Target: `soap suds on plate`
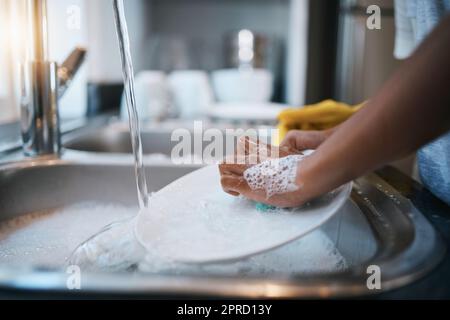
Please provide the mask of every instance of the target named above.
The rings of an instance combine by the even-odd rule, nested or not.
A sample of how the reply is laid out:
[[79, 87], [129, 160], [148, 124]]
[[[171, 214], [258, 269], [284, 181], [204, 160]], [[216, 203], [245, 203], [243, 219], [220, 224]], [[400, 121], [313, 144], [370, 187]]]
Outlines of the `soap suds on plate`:
[[292, 192], [298, 190], [299, 186], [295, 183], [296, 179], [298, 163], [304, 159], [305, 155], [291, 155], [286, 157], [267, 160], [249, 168], [244, 172], [243, 176], [252, 190], [264, 190], [268, 199], [275, 194], [280, 194]]

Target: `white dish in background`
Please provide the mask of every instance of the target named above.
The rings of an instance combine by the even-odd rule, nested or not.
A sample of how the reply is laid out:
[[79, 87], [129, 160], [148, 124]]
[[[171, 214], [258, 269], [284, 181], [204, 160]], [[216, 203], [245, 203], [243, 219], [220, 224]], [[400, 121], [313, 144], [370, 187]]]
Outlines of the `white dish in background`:
[[[135, 78], [135, 95], [138, 113], [141, 120], [155, 119], [163, 115], [168, 110], [170, 103], [170, 93], [166, 75], [160, 71], [140, 71]], [[128, 114], [125, 96], [123, 93], [121, 105], [121, 115], [122, 119], [127, 120], [128, 118]]]
[[277, 209], [273, 211], [261, 212], [256, 209], [254, 202], [241, 198], [230, 196], [221, 190], [218, 167], [214, 165], [203, 168], [185, 176], [167, 186], [152, 196], [149, 211], [138, 215], [135, 231], [137, 239], [151, 253], [165, 257], [170, 261], [190, 263], [207, 263], [237, 260], [272, 249], [304, 236], [324, 223], [338, 211], [350, 195], [351, 182], [301, 208], [290, 210]]
[[218, 102], [237, 102], [262, 103], [270, 101], [273, 94], [273, 75], [269, 70], [263, 69], [224, 69], [220, 70], [212, 71], [212, 81], [214, 92]]
[[288, 105], [273, 103], [221, 103], [219, 104], [213, 105], [206, 115], [213, 119], [235, 121], [248, 121], [271, 122], [276, 122], [278, 114], [283, 110], [289, 107]]
[[208, 74], [204, 71], [190, 70], [179, 70], [171, 73], [168, 77], [168, 81], [175, 107], [182, 118], [190, 119], [205, 113], [214, 101], [214, 97]]

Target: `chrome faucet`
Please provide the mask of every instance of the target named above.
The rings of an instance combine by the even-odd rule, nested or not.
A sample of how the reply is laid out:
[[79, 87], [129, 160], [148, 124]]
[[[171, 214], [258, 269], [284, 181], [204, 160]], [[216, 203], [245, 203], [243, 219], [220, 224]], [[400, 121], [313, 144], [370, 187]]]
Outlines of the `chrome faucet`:
[[58, 155], [61, 150], [60, 124], [58, 106], [58, 100], [65, 92], [82, 63], [86, 54], [86, 50], [80, 47], [76, 48], [59, 68], [57, 62], [49, 61], [48, 54], [48, 43], [47, 0], [28, 0], [27, 5], [28, 27], [28, 35], [27, 42], [28, 46], [27, 61], [21, 65], [21, 95], [20, 99], [21, 113], [21, 126], [24, 151], [27, 156], [52, 155]]

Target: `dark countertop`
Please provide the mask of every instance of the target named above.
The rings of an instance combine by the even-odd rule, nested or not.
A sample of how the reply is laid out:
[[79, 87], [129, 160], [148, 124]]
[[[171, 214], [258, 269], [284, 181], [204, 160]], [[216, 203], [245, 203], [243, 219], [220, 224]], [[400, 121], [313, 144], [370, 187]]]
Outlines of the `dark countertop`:
[[385, 167], [377, 172], [383, 179], [398, 190], [401, 194], [409, 199], [433, 225], [438, 231], [447, 247], [447, 252], [442, 262], [436, 268], [423, 278], [411, 284], [401, 288], [380, 294], [374, 297], [381, 299], [450, 299], [450, 207], [442, 201], [437, 198], [429, 191], [419, 183], [403, 174], [391, 167]]

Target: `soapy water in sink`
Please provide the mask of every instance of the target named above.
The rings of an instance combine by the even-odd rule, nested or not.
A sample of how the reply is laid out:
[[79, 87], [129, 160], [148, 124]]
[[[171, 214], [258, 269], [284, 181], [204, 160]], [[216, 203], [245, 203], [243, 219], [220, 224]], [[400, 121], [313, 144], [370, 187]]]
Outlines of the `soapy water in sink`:
[[69, 257], [71, 253], [77, 245], [96, 232], [106, 224], [111, 222], [129, 218], [135, 215], [136, 209], [118, 205], [111, 205], [86, 202], [86, 203], [28, 214], [5, 222], [0, 223], [0, 263], [10, 265], [19, 265], [28, 264], [51, 267], [61, 267]]
[[292, 273], [309, 274], [315, 272], [326, 272], [341, 271], [347, 269], [347, 264], [330, 239], [319, 229], [298, 240], [268, 252], [235, 262], [224, 264], [195, 265], [171, 262], [159, 256], [141, 249], [129, 224], [130, 218], [136, 215], [137, 208], [109, 204], [91, 203], [83, 203], [75, 205], [31, 214], [0, 223], [0, 265], [13, 266], [21, 266], [28, 265], [55, 268], [63, 268], [68, 265], [68, 259], [78, 244], [106, 224], [116, 221], [129, 221], [121, 224], [107, 238], [103, 238], [103, 243], [94, 242], [96, 250], [107, 251], [113, 254], [102, 255], [95, 251], [91, 252], [95, 258], [95, 263], [90, 265], [80, 265], [81, 269], [86, 268], [104, 271], [120, 271], [131, 270], [148, 273], [191, 274], [217, 273], [234, 275]]

